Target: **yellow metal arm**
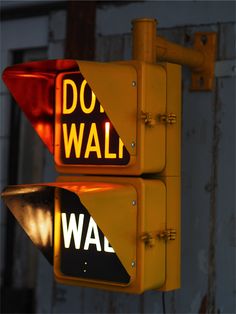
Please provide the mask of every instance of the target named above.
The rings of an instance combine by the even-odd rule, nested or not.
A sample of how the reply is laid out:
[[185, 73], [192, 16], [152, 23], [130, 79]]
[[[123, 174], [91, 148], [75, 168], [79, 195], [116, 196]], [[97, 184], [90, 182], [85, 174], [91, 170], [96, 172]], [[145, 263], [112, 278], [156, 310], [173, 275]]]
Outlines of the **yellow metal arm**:
[[173, 63], [175, 63], [188, 66], [194, 69], [200, 69], [204, 66], [205, 56], [203, 52], [199, 50], [188, 48], [182, 46], [168, 41], [164, 38], [163, 38], [159, 36], [156, 39], [156, 56], [158, 61], [167, 61]]
[[214, 76], [214, 68], [216, 52], [216, 33], [196, 33], [194, 40], [194, 48], [187, 48], [178, 44], [170, 42], [164, 38], [157, 36], [157, 20], [144, 18], [142, 19], [137, 19], [133, 21], [133, 59], [150, 63], [155, 63], [160, 61], [164, 61], [178, 64], [188, 66], [191, 68], [192, 74], [192, 79], [191, 90], [210, 90], [213, 88]]

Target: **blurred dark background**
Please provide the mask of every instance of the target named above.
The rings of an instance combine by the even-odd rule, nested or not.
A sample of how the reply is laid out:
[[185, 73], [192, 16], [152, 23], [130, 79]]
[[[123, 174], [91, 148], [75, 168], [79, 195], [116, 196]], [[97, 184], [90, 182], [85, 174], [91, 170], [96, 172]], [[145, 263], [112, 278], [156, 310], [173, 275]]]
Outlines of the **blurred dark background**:
[[[12, 64], [34, 60], [65, 58], [106, 61], [131, 59], [131, 20], [140, 17], [153, 17], [159, 20], [158, 33], [175, 42], [192, 47], [194, 32], [211, 31], [218, 33], [218, 43], [215, 88], [212, 92], [190, 92], [190, 70], [183, 67], [182, 96], [182, 265], [182, 285], [180, 290], [163, 294], [159, 292], [151, 291], [139, 296], [128, 295], [77, 287], [68, 287], [57, 284], [53, 278], [52, 268], [34, 246], [1, 201], [0, 220], [0, 263], [1, 313], [164, 313], [236, 313], [236, 271], [235, 166], [235, 104], [236, 46], [235, 42], [236, 22], [236, 2], [231, 1], [1, 1], [1, 70]], [[52, 157], [43, 145], [1, 81], [0, 92], [0, 175], [1, 191], [5, 185], [54, 181], [56, 176]]]

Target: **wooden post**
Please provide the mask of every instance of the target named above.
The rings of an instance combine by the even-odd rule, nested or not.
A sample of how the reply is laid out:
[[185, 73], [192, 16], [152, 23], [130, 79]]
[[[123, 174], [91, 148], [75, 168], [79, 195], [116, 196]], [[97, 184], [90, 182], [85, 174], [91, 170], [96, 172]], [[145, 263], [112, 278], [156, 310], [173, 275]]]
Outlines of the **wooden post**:
[[67, 22], [66, 42], [65, 53], [65, 58], [71, 58], [83, 60], [93, 60], [95, 55], [95, 31], [96, 9], [96, 1], [68, 1]]

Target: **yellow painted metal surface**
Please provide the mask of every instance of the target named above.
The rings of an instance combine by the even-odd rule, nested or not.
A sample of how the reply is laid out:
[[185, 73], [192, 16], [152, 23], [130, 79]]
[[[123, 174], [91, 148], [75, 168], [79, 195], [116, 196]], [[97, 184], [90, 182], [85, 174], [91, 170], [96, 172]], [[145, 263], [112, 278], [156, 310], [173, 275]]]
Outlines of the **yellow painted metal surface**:
[[136, 60], [149, 63], [155, 63], [156, 61], [156, 31], [157, 21], [154, 19], [142, 18], [144, 19], [137, 19], [132, 22], [133, 28], [133, 38], [132, 45], [133, 43], [132, 51], [133, 55], [132, 56], [134, 60]]
[[181, 176], [181, 126], [182, 110], [181, 87], [181, 66], [175, 64], [167, 63], [163, 63], [163, 66], [166, 70], [167, 75], [166, 84], [166, 99], [167, 97], [166, 113], [172, 113], [176, 115], [176, 123], [166, 125], [166, 151], [165, 153], [166, 157], [166, 161], [165, 168], [161, 175], [166, 177], [167, 176]]
[[135, 67], [113, 63], [102, 63], [94, 62], [78, 61], [78, 63], [80, 70], [100, 102], [122, 140], [130, 155], [136, 155], [136, 146], [132, 146], [132, 142], [136, 143], [137, 125], [136, 115], [137, 109], [137, 73]]
[[214, 82], [215, 66], [217, 47], [217, 34], [214, 32], [197, 32], [194, 36], [194, 47], [197, 51], [201, 51], [205, 56], [203, 64], [194, 71], [192, 71], [191, 76], [192, 81], [191, 82], [191, 90], [196, 91], [206, 90], [211, 91], [214, 87]]
[[[139, 175], [143, 173], [156, 173], [161, 171], [164, 169], [166, 162], [166, 125], [160, 122], [158, 117], [166, 113], [166, 79], [167, 75], [166, 70], [162, 65], [157, 65], [141, 62], [132, 61], [128, 63], [136, 67], [138, 75], [138, 99], [137, 122], [137, 155], [136, 162], [124, 172], [129, 175]], [[150, 114], [153, 120], [153, 125], [147, 125], [142, 117], [144, 113]]]
[[[139, 80], [141, 87], [138, 91], [139, 107], [139, 111], [138, 140], [139, 138], [138, 147], [138, 160], [141, 164], [140, 168], [145, 170], [143, 171], [147, 173], [153, 173], [162, 171], [164, 169], [166, 162], [166, 125], [159, 121], [159, 116], [166, 113], [166, 102], [167, 98], [166, 89], [167, 71], [161, 66], [141, 63], [141, 71], [138, 71], [139, 75]], [[142, 112], [150, 113], [155, 122], [153, 126], [146, 125], [140, 118]]]
[[166, 276], [164, 285], [158, 290], [164, 291], [168, 291], [173, 290], [180, 288], [181, 284], [181, 177], [166, 177], [165, 181], [167, 193], [166, 221], [166, 229], [172, 229], [176, 230], [176, 236], [175, 240], [170, 240], [166, 242]]
[[165, 38], [158, 36], [156, 38], [156, 58], [157, 62], [162, 61], [170, 62], [173, 63], [181, 65], [186, 65], [193, 69], [199, 68], [200, 67], [204, 65], [204, 59], [205, 57], [203, 52], [199, 50], [191, 48], [187, 48], [178, 44], [167, 41]]
[[182, 119], [181, 84], [181, 66], [179, 65], [168, 63], [163, 63], [167, 73], [167, 83], [166, 87], [167, 97], [167, 113], [174, 113], [176, 116], [176, 123], [166, 125], [166, 162], [164, 171], [160, 174], [164, 179], [166, 185], [167, 195], [166, 220], [166, 229], [176, 229], [176, 239], [173, 241], [167, 241], [166, 250], [166, 282], [160, 290], [167, 291], [178, 289], [181, 284], [180, 272], [181, 260], [181, 228], [180, 224], [181, 210], [181, 129]]

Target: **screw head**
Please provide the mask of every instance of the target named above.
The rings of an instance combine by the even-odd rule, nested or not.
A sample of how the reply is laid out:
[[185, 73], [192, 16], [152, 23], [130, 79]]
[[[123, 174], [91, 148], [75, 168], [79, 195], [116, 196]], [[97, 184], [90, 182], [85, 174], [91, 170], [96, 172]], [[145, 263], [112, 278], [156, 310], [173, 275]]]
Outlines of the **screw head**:
[[134, 140], [131, 144], [131, 147], [134, 148], [135, 147], [135, 143]]
[[132, 261], [131, 266], [134, 267], [135, 267], [136, 264], [135, 261]]
[[133, 207], [134, 206], [137, 204], [136, 200], [133, 200], [132, 203]]
[[132, 81], [132, 86], [135, 87], [136, 87], [137, 84], [136, 81]]

